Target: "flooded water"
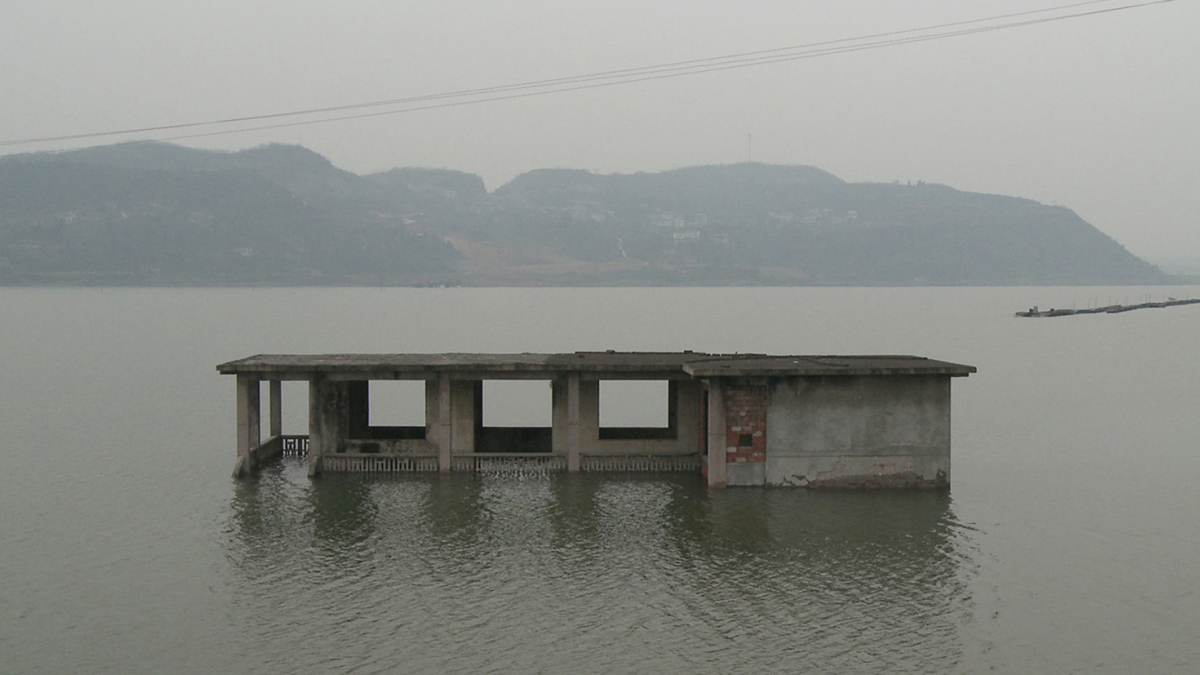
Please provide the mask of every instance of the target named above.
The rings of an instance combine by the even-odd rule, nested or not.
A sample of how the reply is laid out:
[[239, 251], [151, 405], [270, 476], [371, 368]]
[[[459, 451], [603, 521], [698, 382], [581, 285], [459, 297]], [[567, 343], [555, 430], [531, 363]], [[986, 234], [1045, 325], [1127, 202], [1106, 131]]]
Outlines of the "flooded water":
[[[0, 673], [403, 672], [522, 673], [1002, 672], [1179, 673], [1200, 664], [1200, 490], [1200, 306], [1053, 319], [1016, 319], [1015, 310], [1200, 295], [1189, 288], [810, 289], [0, 289]], [[299, 463], [285, 460], [249, 483], [229, 480], [234, 458], [234, 386], [213, 369], [218, 362], [264, 352], [572, 351], [578, 349], [683, 350], [795, 353], [909, 353], [976, 365], [979, 374], [954, 381], [953, 484], [950, 493], [859, 493], [745, 489], [707, 491], [695, 476], [470, 475], [308, 479]], [[303, 391], [284, 389], [285, 432], [305, 430]], [[495, 415], [519, 418], [529, 409], [518, 389], [497, 399]], [[623, 404], [632, 416], [649, 404], [633, 392]]]

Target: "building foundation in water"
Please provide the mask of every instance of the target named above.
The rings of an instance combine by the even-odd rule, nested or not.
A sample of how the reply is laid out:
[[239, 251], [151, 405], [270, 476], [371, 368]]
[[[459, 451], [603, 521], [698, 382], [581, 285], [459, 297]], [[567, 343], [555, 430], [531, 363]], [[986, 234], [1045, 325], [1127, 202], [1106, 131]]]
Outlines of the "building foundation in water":
[[[309, 476], [330, 472], [443, 472], [505, 470], [568, 471], [693, 471], [703, 473], [709, 486], [888, 487], [949, 487], [950, 478], [950, 381], [976, 372], [975, 367], [910, 356], [779, 356], [744, 354], [609, 352], [555, 354], [402, 354], [258, 355], [218, 365], [219, 373], [236, 375], [237, 447], [236, 478], [251, 475], [265, 462], [284, 453], [307, 454]], [[486, 380], [547, 380], [551, 388], [551, 427], [488, 427], [483, 425], [483, 388]], [[606, 427], [600, 425], [600, 383], [605, 380], [667, 381], [667, 421], [658, 427]], [[425, 382], [425, 424], [421, 426], [374, 426], [369, 418], [371, 381], [412, 380]], [[282, 433], [282, 386], [284, 379], [308, 382], [309, 434], [289, 437]], [[263, 441], [260, 398], [263, 380], [269, 382], [269, 433]]]

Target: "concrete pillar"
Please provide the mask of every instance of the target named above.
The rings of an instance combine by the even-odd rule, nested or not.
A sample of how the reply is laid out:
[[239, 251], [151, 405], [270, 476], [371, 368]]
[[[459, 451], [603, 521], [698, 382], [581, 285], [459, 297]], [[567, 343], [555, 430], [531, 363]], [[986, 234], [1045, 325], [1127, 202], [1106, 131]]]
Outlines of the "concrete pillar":
[[331, 382], [315, 376], [309, 382], [309, 476], [319, 475], [321, 458], [326, 454], [337, 453], [348, 436], [349, 408], [349, 386], [343, 382]]
[[669, 410], [669, 425], [674, 429], [679, 449], [691, 451], [701, 455], [705, 455], [707, 444], [707, 430], [704, 426], [705, 413], [703, 383], [699, 381], [687, 380], [685, 381], [671, 381], [670, 391], [672, 404]]
[[321, 444], [322, 430], [322, 423], [320, 407], [321, 393], [321, 383], [314, 378], [309, 380], [309, 433], [308, 456], [308, 477], [314, 477], [319, 473], [320, 457], [322, 450]]
[[580, 470], [581, 435], [580, 420], [580, 373], [569, 373], [567, 384], [567, 409], [568, 423], [567, 436], [568, 472], [577, 474]]
[[237, 479], [255, 470], [254, 452], [261, 443], [260, 412], [260, 380], [247, 374], [238, 374], [236, 378], [237, 428], [237, 461], [233, 475]]
[[439, 429], [438, 418], [439, 406], [438, 402], [439, 396], [439, 380], [435, 379], [425, 380], [425, 423], [426, 439], [431, 443], [437, 445]]
[[472, 448], [478, 449], [483, 427], [483, 380], [476, 380], [473, 387], [474, 419], [475, 424], [472, 433]]
[[723, 387], [719, 379], [708, 380], [708, 416], [707, 443], [707, 482], [710, 487], [726, 487], [726, 448], [727, 444], [726, 427], [726, 414]]
[[270, 415], [269, 421], [270, 429], [270, 436], [277, 437], [282, 435], [281, 392], [281, 380], [271, 380], [269, 387]]
[[599, 396], [600, 384], [599, 380], [591, 380], [581, 379], [579, 386], [579, 420], [580, 454], [594, 452], [599, 440], [600, 416], [600, 400]]
[[322, 414], [320, 414], [320, 396], [322, 396], [322, 383], [311, 379], [308, 383], [308, 477], [316, 476], [320, 471], [320, 454], [323, 449], [320, 445], [320, 437], [322, 437]]
[[567, 381], [566, 377], [560, 377], [551, 381], [552, 397], [552, 418], [551, 422], [552, 452], [557, 455], [567, 455], [568, 438]]
[[668, 380], [668, 412], [667, 427], [671, 430], [675, 432], [677, 439], [679, 430], [679, 408], [680, 390], [678, 381], [674, 380]]
[[438, 435], [439, 469], [441, 473], [449, 473], [451, 469], [452, 445], [453, 440], [452, 435], [452, 388], [449, 374], [444, 373], [439, 376], [438, 387], [438, 421], [439, 431]]
[[482, 411], [481, 403], [476, 399], [477, 392], [482, 392], [482, 381], [472, 380], [454, 380], [451, 384], [451, 446], [453, 454], [474, 453], [476, 445], [476, 429], [481, 426], [481, 417], [477, 418], [476, 414]]

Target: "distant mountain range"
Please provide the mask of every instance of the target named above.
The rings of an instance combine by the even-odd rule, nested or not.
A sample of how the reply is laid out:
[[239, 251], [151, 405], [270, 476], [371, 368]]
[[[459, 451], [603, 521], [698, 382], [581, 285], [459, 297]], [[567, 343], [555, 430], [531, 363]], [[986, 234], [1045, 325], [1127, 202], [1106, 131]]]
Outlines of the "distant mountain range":
[[479, 176], [456, 171], [404, 168], [364, 176], [338, 169], [322, 156], [299, 146], [271, 145], [232, 153], [197, 150], [163, 143], [129, 143], [68, 152], [0, 156], [0, 284], [15, 285], [333, 285], [935, 285], [1146, 284], [1170, 282], [1171, 277], [1133, 255], [1070, 210], [1013, 197], [963, 192], [942, 185], [849, 183], [814, 167], [747, 164], [695, 167], [651, 174], [601, 175], [579, 170], [532, 170], [489, 194]]

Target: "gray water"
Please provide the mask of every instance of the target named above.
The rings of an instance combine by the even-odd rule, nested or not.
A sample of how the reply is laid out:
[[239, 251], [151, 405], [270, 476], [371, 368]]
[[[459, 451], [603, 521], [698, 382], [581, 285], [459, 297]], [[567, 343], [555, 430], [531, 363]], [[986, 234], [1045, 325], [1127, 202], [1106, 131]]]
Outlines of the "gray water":
[[[1200, 294], [1195, 288], [800, 289], [0, 289], [0, 673], [640, 672], [687, 673], [837, 672], [1180, 673], [1200, 664], [1200, 338], [1200, 306], [1036, 320], [1012, 318], [1017, 309]], [[788, 353], [910, 353], [976, 365], [980, 373], [954, 382], [953, 487], [949, 493], [825, 493], [754, 489], [707, 491], [694, 476], [480, 476], [307, 479], [301, 466], [285, 460], [253, 482], [233, 482], [234, 383], [213, 371], [216, 363], [261, 352], [569, 351], [578, 349], [749, 351]], [[285, 431], [302, 433], [305, 413], [285, 389]]]

